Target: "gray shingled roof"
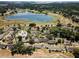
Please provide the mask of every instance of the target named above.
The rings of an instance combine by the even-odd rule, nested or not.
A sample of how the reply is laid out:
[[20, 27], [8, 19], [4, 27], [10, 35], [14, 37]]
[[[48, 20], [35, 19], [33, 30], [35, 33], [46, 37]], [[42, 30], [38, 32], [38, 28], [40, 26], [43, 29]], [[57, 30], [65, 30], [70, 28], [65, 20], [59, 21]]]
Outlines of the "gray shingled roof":
[[50, 40], [46, 43], [52, 44], [56, 42], [54, 40]]
[[39, 41], [42, 42], [46, 42], [50, 39], [46, 38], [39, 38]]

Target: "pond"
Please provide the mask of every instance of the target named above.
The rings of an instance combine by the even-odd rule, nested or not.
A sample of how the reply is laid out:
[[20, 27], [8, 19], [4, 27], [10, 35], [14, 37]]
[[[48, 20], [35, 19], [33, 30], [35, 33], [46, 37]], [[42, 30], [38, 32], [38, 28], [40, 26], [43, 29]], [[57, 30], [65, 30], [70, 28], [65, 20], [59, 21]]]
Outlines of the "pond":
[[28, 20], [36, 22], [37, 21], [42, 22], [46, 22], [50, 21], [56, 17], [48, 16], [50, 15], [41, 14], [37, 14], [29, 12], [24, 12], [26, 13], [19, 13], [9, 16], [6, 17], [7, 20]]

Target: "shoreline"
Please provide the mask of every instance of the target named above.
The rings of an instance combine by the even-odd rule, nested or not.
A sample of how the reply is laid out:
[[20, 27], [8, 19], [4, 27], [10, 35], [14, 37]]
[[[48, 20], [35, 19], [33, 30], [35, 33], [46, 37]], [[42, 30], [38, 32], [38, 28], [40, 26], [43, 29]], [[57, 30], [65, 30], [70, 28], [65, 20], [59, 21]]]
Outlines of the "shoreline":
[[[30, 23], [36, 23], [37, 25], [41, 25], [52, 24], [57, 20], [55, 19], [54, 19], [48, 22], [35, 22], [27, 20], [8, 20], [4, 18], [1, 16], [0, 17], [0, 23], [1, 21], [0, 27], [3, 27], [7, 25], [16, 24], [27, 24], [28, 25]], [[51, 16], [51, 15], [50, 14], [50, 16]], [[54, 21], [54, 22], [53, 23], [53, 21]]]

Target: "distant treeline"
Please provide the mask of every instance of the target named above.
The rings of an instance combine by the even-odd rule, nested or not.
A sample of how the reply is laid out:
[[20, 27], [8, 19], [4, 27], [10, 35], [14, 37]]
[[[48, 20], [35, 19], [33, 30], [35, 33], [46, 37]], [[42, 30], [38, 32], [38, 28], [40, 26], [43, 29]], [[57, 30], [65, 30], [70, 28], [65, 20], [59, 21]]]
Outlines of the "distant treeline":
[[[41, 12], [41, 11], [47, 10], [52, 12], [55, 12], [56, 13], [56, 12], [59, 12], [59, 14], [63, 14], [65, 16], [79, 15], [79, 2], [61, 2], [61, 3], [58, 3], [59, 2], [45, 3], [44, 4], [42, 3], [41, 5], [38, 1], [39, 4], [33, 2], [17, 2], [15, 1], [15, 2], [8, 2], [8, 1], [5, 1], [5, 2], [0, 2], [0, 4], [9, 4], [7, 6], [3, 6], [2, 7], [0, 6], [0, 8], [1, 9], [0, 12], [2, 12], [3, 10], [2, 10], [4, 8], [4, 11], [5, 9], [7, 10], [7, 9], [16, 9], [16, 8], [26, 9], [27, 8], [27, 9], [31, 9], [31, 10], [37, 10]], [[1, 8], [2, 8], [2, 9]]]
[[10, 2], [6, 1], [4, 2], [0, 2], [0, 4], [9, 4], [7, 5], [9, 9], [10, 7], [11, 9], [16, 8], [27, 8], [39, 10], [40, 9], [47, 10], [51, 10], [58, 9], [56, 10], [69, 9], [78, 10], [79, 12], [79, 5], [78, 7], [79, 3], [79, 2], [64, 2], [60, 3], [56, 2], [48, 3], [44, 4], [46, 3], [42, 4], [39, 4], [31, 2], [18, 2], [14, 1], [16, 2]]

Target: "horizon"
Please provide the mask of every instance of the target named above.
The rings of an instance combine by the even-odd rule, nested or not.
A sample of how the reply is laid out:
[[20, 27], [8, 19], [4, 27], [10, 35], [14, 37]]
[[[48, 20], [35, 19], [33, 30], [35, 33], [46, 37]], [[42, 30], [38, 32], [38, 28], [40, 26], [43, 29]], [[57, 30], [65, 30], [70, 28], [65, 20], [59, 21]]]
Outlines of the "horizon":
[[[32, 2], [32, 3], [42, 4], [42, 3], [55, 3], [56, 2], [56, 3], [72, 3], [73, 2], [73, 3], [79, 3], [79, 1], [17, 1], [17, 0], [16, 1], [4, 1], [4, 0], [3, 1], [0, 1], [0, 2], [15, 2], [16, 3], [28, 2], [31, 3]], [[17, 2], [16, 1], [17, 1]]]

